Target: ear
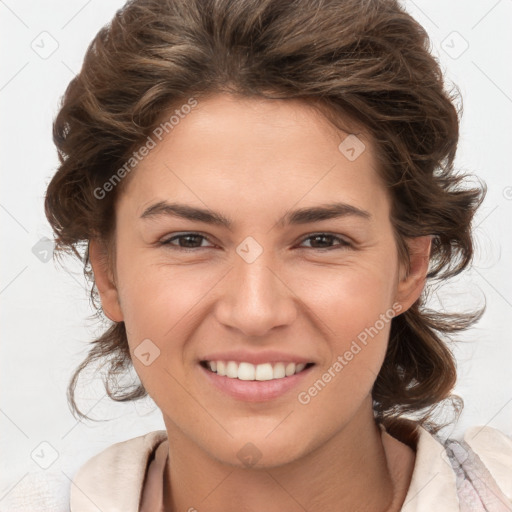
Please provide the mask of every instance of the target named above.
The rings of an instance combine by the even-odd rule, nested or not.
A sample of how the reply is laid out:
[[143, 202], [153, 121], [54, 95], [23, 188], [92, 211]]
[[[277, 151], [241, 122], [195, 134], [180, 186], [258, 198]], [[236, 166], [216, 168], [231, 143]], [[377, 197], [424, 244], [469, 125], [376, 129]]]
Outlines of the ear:
[[117, 288], [111, 271], [108, 264], [108, 256], [107, 249], [104, 243], [92, 238], [89, 242], [89, 258], [94, 274], [96, 286], [99, 292], [103, 311], [109, 319], [115, 322], [119, 322], [123, 321], [123, 316], [120, 304]]
[[406, 263], [401, 263], [400, 268], [400, 279], [397, 288], [396, 300], [402, 307], [401, 312], [408, 310], [419, 298], [424, 288], [429, 265], [432, 236], [421, 236], [408, 239], [406, 242], [409, 254], [409, 266], [407, 267]]

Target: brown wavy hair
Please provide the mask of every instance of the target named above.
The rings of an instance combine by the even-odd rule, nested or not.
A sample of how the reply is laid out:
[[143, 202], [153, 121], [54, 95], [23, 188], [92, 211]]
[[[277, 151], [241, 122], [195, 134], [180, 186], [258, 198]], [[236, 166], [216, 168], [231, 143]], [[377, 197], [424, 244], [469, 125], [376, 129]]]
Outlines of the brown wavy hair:
[[[392, 196], [391, 218], [401, 259], [408, 261], [406, 238], [433, 234], [433, 246], [425, 293], [408, 311], [393, 319], [386, 357], [372, 391], [376, 420], [392, 427], [408, 416], [435, 433], [441, 428], [431, 417], [438, 404], [448, 399], [460, 414], [463, 400], [451, 393], [456, 381], [456, 363], [449, 346], [453, 334], [474, 324], [484, 311], [446, 313], [425, 308], [429, 287], [462, 272], [471, 262], [473, 251], [471, 221], [485, 194], [485, 184], [467, 186], [467, 176], [453, 170], [462, 106], [456, 86], [448, 92], [437, 60], [430, 54], [428, 33], [394, 0], [131, 0], [98, 33], [89, 46], [80, 72], [68, 85], [53, 125], [53, 138], [58, 150], [60, 166], [48, 185], [44, 211], [55, 233], [56, 253], [71, 253], [80, 258], [91, 286], [90, 296], [100, 318], [102, 314], [88, 254], [88, 241], [96, 237], [109, 244], [115, 227], [115, 203], [128, 177], [100, 200], [96, 193], [130, 157], [160, 122], [163, 115], [194, 97], [199, 101], [209, 95], [227, 93], [245, 97], [301, 100], [319, 109], [336, 127], [353, 120], [370, 137], [379, 160], [380, 172]], [[94, 361], [107, 366], [104, 381], [106, 392], [115, 401], [130, 401], [147, 395], [141, 383], [121, 387], [118, 379], [132, 368], [124, 322], [111, 322], [106, 331], [92, 342], [88, 355], [72, 376], [67, 398], [74, 414], [87, 419], [74, 400], [79, 374]]]

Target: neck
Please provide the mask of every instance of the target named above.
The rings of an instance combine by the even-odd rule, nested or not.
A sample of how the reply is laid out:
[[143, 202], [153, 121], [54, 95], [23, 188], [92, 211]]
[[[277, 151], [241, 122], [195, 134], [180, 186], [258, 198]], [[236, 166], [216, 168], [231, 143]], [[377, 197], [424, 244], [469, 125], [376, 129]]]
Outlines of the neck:
[[[374, 421], [372, 408], [365, 407], [346, 425], [321, 446], [284, 465], [260, 468], [237, 467], [223, 463], [198, 446], [171, 422], [166, 421], [169, 443], [169, 463], [164, 490], [165, 512], [187, 511], [238, 512], [245, 510], [276, 512], [284, 510], [293, 511], [323, 512], [344, 510], [359, 511], [392, 512], [399, 510], [405, 496], [412, 471], [415, 452], [387, 434], [383, 434]], [[405, 455], [406, 463], [399, 462]]]

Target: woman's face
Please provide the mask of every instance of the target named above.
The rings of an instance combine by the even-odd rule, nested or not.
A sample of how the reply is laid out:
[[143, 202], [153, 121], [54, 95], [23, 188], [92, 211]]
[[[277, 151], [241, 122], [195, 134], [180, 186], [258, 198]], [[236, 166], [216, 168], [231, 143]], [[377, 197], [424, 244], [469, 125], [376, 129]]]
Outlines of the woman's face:
[[304, 104], [296, 101], [240, 100], [224, 94], [200, 102], [158, 142], [132, 172], [116, 207], [115, 288], [96, 265], [95, 272], [105, 311], [112, 320], [125, 322], [134, 366], [146, 390], [161, 409], [169, 434], [228, 464], [259, 464], [271, 466], [293, 461], [322, 445], [350, 424], [362, 424], [371, 417], [371, 390], [385, 356], [392, 315], [406, 310], [420, 295], [425, 266], [414, 264], [408, 276], [400, 264], [389, 216], [390, 200], [376, 172], [376, 161], [370, 142], [335, 130], [324, 118]]

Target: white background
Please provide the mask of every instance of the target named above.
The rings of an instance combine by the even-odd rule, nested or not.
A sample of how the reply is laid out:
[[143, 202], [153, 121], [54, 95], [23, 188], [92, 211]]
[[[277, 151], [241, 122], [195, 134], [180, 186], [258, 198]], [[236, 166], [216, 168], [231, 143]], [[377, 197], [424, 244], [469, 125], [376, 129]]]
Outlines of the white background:
[[[79, 390], [80, 403], [94, 418], [109, 419], [104, 422], [77, 422], [68, 410], [65, 392], [71, 373], [86, 354], [88, 341], [102, 328], [90, 318], [92, 312], [80, 267], [67, 259], [66, 271], [51, 261], [44, 263], [31, 250], [43, 237], [53, 238], [42, 209], [45, 188], [58, 163], [51, 137], [51, 123], [58, 110], [58, 102], [72, 76], [79, 71], [86, 47], [101, 26], [108, 22], [123, 2], [119, 0], [48, 0], [41, 2], [22, 0], [0, 0], [1, 67], [0, 71], [1, 159], [0, 219], [2, 231], [0, 278], [1, 324], [1, 382], [0, 427], [2, 458], [0, 510], [67, 510], [69, 480], [80, 465], [106, 446], [165, 426], [150, 402], [115, 404], [105, 397], [100, 384], [90, 381]], [[512, 385], [511, 381], [512, 339], [508, 322], [512, 315], [512, 177], [510, 166], [512, 95], [512, 71], [510, 65], [512, 0], [407, 0], [404, 5], [431, 35], [434, 54], [439, 58], [448, 79], [459, 85], [465, 103], [457, 166], [484, 179], [490, 189], [476, 221], [477, 253], [473, 269], [451, 289], [442, 290], [433, 298], [456, 308], [479, 305], [485, 295], [488, 309], [479, 324], [465, 335], [456, 349], [460, 377], [455, 391], [466, 400], [464, 414], [451, 435], [460, 436], [469, 425], [491, 425], [512, 436]], [[37, 464], [47, 465], [59, 456], [46, 471]], [[46, 504], [36, 508], [37, 499]]]

